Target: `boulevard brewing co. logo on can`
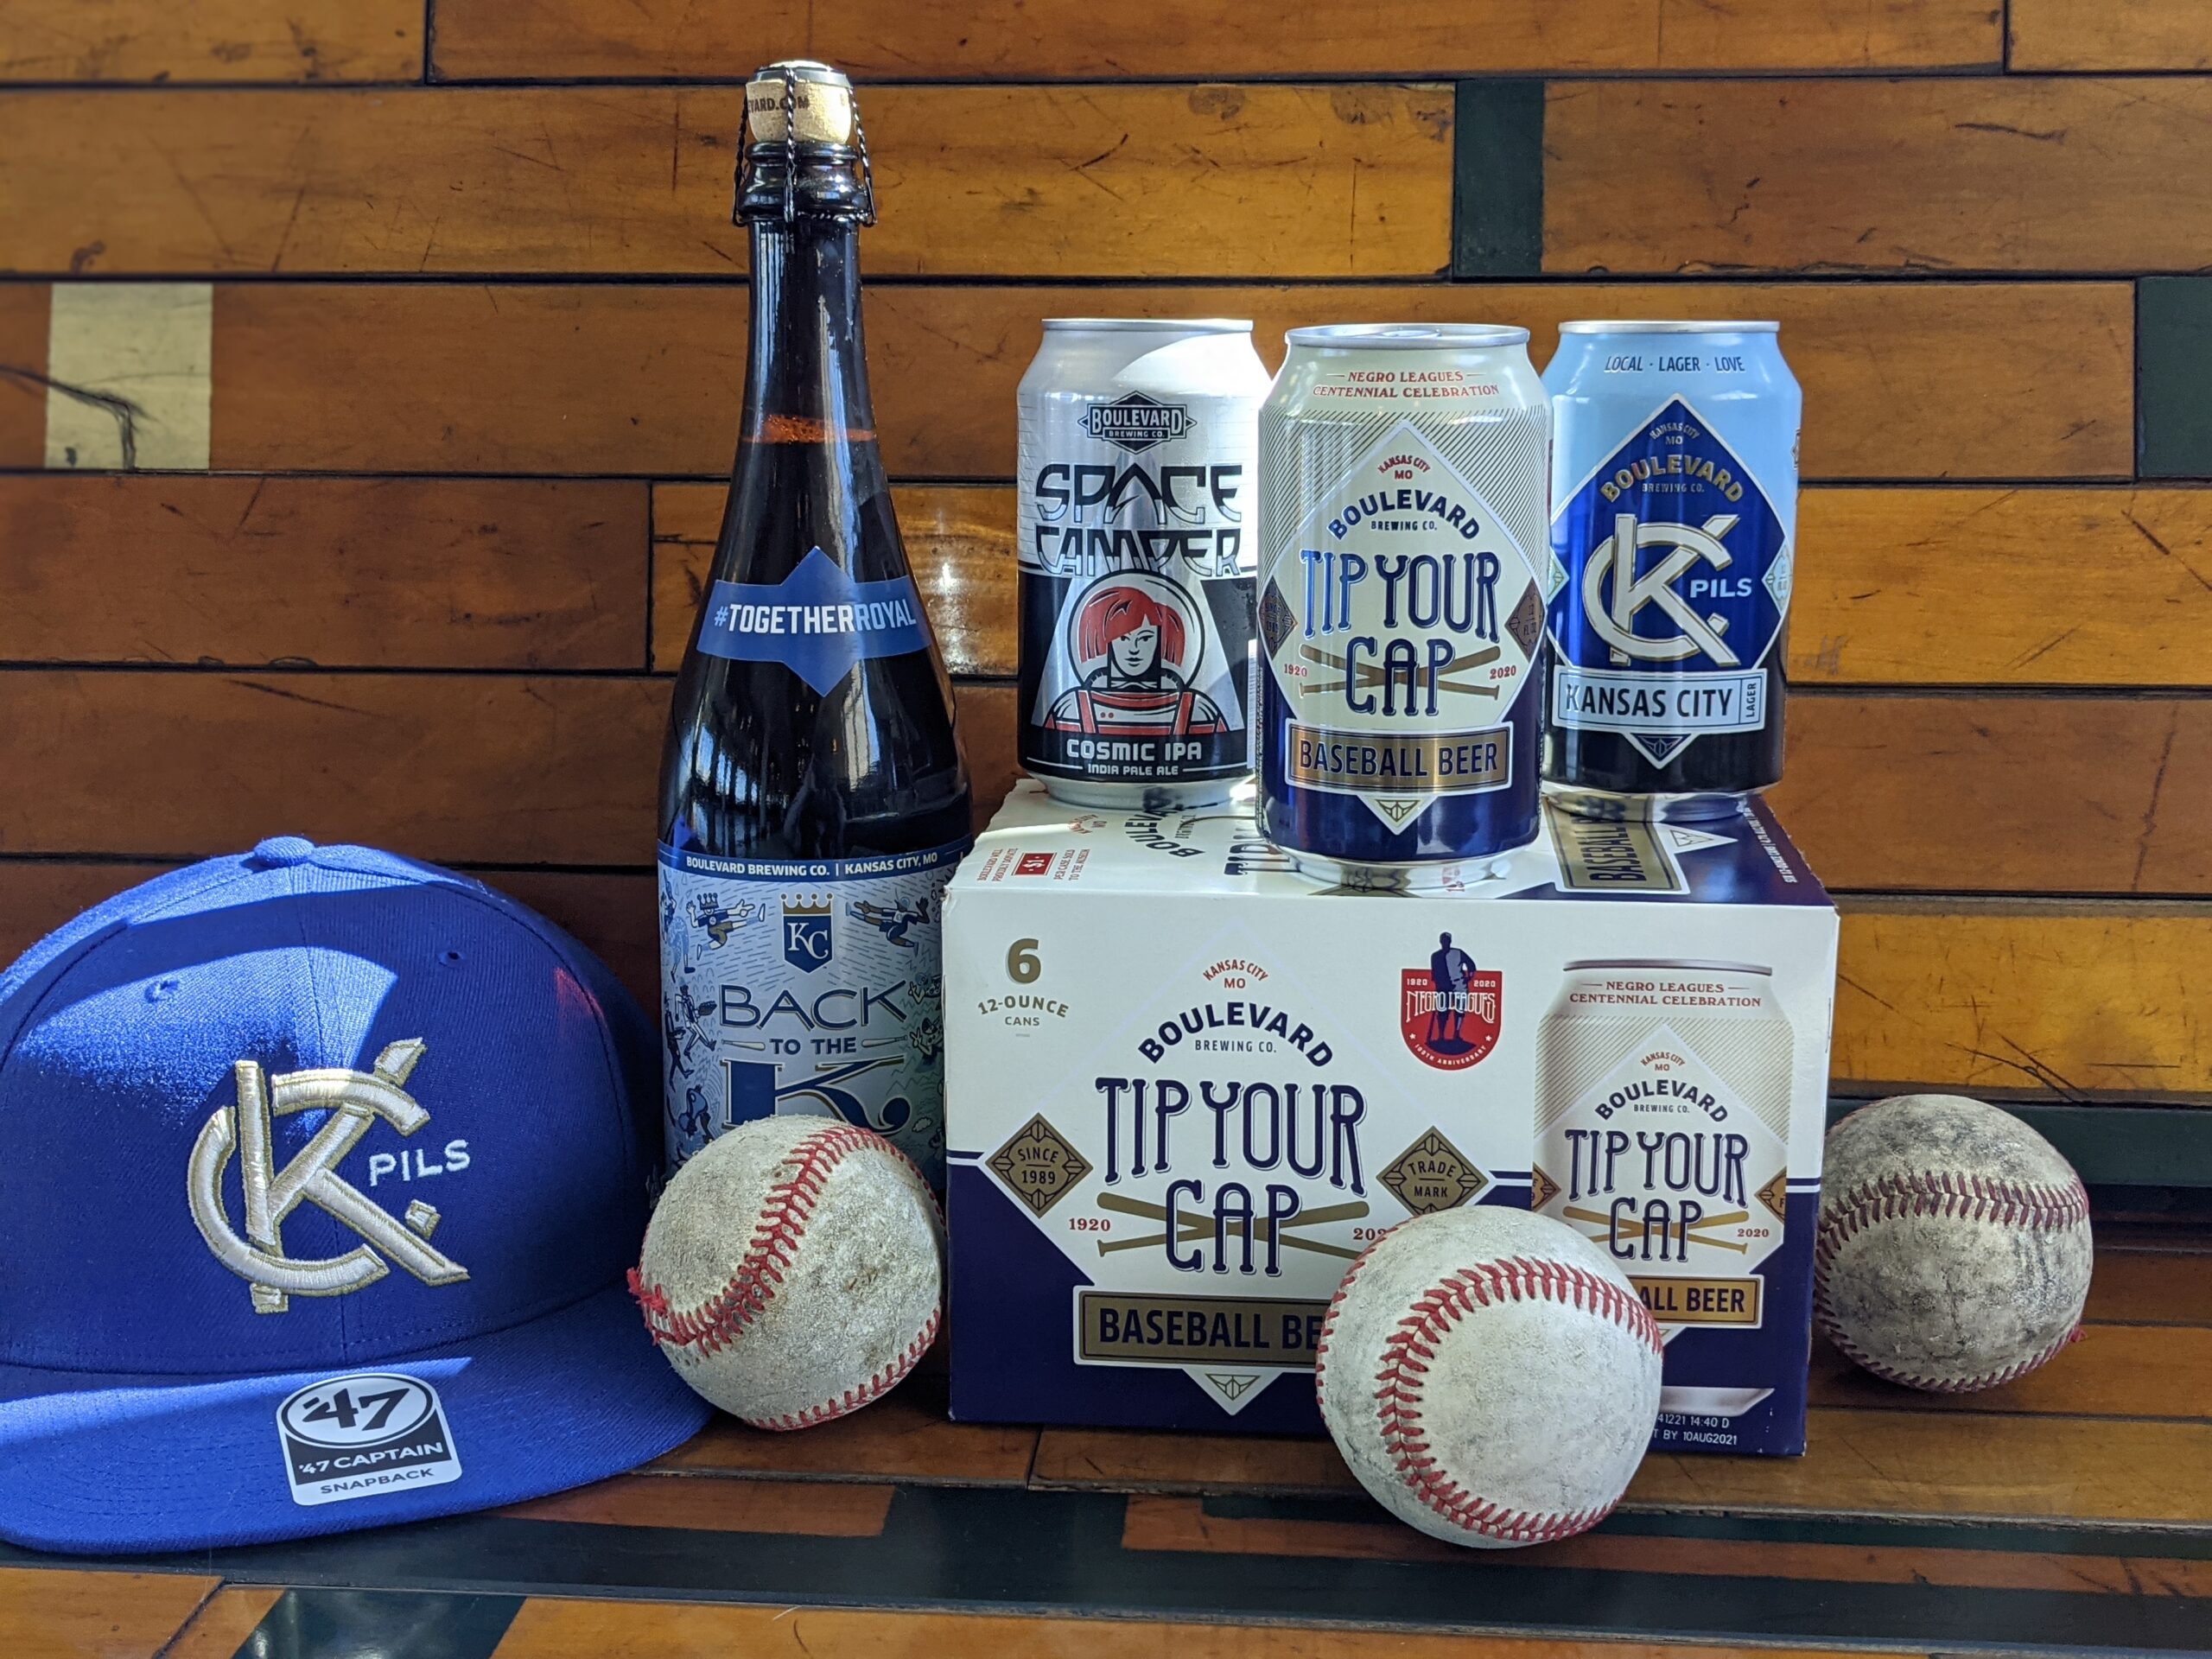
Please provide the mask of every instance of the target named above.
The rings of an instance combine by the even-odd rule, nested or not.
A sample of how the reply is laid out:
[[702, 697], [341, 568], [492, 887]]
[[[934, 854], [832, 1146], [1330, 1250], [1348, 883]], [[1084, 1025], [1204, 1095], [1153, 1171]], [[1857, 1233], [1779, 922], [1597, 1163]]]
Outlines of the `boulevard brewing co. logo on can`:
[[1743, 795], [1775, 783], [1782, 774], [1786, 629], [1792, 582], [1801, 391], [1780, 355], [1774, 322], [1568, 322], [1545, 378], [1556, 414], [1549, 628], [1556, 652], [1546, 715], [1545, 779], [1594, 808], [1616, 795], [1665, 796], [1664, 816], [1687, 819], [1731, 813]]
[[1446, 892], [1488, 873], [1496, 855], [1531, 841], [1537, 830], [1536, 753], [1549, 409], [1525, 352], [1526, 330], [1475, 325], [1379, 325], [1298, 328], [1261, 418], [1266, 496], [1260, 579], [1262, 829], [1305, 872], [1350, 886]]
[[1052, 319], [1020, 390], [1019, 536], [1020, 761], [1057, 798], [1077, 804], [1162, 810], [1220, 801], [1249, 770], [1248, 702], [1253, 621], [1251, 527], [1257, 409], [1268, 384], [1245, 321]]
[[1536, 1077], [1537, 1116], [1532, 1207], [1562, 1219], [1592, 1239], [1626, 1272], [1666, 1334], [1696, 1326], [1758, 1328], [1765, 1323], [1760, 1265], [1783, 1247], [1794, 1064], [1792, 1030], [1773, 993], [1770, 969], [1738, 963], [1651, 961], [1573, 961], [1540, 1031]]

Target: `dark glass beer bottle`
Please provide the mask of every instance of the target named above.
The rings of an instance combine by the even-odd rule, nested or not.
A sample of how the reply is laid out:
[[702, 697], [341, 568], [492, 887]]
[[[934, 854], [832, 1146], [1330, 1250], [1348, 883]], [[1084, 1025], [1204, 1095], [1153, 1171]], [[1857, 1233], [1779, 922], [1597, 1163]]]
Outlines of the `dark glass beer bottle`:
[[661, 772], [659, 877], [665, 1102], [671, 1167], [736, 1123], [779, 1111], [836, 1116], [889, 1134], [941, 1185], [943, 1160], [941, 920], [944, 887], [970, 836], [969, 792], [946, 675], [909, 569], [876, 437], [863, 344], [856, 239], [874, 213], [864, 144], [849, 82], [826, 65], [771, 64], [748, 84], [737, 206], [752, 242], [750, 349], [742, 429], [710, 578], [677, 680]]

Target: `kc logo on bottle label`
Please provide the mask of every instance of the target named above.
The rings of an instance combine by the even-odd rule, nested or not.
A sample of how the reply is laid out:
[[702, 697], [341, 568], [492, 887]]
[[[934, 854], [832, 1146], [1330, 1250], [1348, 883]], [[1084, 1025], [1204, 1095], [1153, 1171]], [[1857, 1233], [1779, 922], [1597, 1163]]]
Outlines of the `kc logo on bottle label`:
[[926, 650], [930, 639], [918, 594], [910, 575], [878, 582], [858, 582], [817, 546], [779, 584], [714, 582], [704, 607], [698, 649], [730, 660], [781, 663], [820, 694], [827, 694], [861, 661]]
[[326, 1379], [295, 1392], [278, 1408], [277, 1421], [292, 1500], [300, 1506], [314, 1506], [458, 1481], [463, 1471], [435, 1389], [428, 1382], [402, 1374], [366, 1373]]

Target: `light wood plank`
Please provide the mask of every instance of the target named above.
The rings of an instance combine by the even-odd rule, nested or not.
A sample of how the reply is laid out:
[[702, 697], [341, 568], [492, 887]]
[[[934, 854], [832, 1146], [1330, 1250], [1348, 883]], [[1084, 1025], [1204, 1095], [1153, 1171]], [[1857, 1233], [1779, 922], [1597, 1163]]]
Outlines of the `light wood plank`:
[[77, 83], [419, 81], [423, 76], [423, 6], [419, 0], [11, 0], [0, 12], [0, 82]]
[[833, 1538], [871, 1538], [881, 1535], [894, 1489], [889, 1485], [776, 1481], [732, 1481], [632, 1474], [503, 1509], [508, 1518], [577, 1523]]
[[47, 394], [41, 380], [47, 369], [49, 326], [49, 289], [37, 284], [0, 284], [0, 467], [39, 467], [44, 464]]
[[[2212, 1424], [1822, 1408], [1809, 1414], [1808, 1453], [1799, 1459], [1655, 1454], [1646, 1459], [1629, 1490], [1624, 1509], [1891, 1517], [1983, 1518], [2004, 1522], [2123, 1522], [2202, 1526], [2212, 1469]], [[1034, 1477], [1039, 1484], [1139, 1491], [1259, 1491], [1290, 1495], [1331, 1495], [1359, 1490], [1331, 1442], [1047, 1428], [1040, 1438]]]
[[368, 667], [636, 669], [643, 665], [646, 628], [647, 496], [642, 485], [617, 482], [64, 475], [0, 478], [0, 660], [279, 663]]
[[0, 1567], [0, 1652], [14, 1659], [152, 1659], [217, 1588], [220, 1580], [206, 1576], [132, 1573], [100, 1571]]
[[[1209, 288], [877, 285], [867, 298], [872, 376], [887, 464], [895, 477], [1011, 478], [1015, 466], [1015, 388], [1041, 337], [1040, 318], [1074, 312], [1169, 317], [1198, 310], [1254, 318], [1263, 359], [1278, 364], [1286, 327], [1344, 320], [1501, 321], [1530, 327], [1535, 361], [1548, 360], [1561, 319], [1593, 315], [1774, 316], [1814, 416], [1805, 434], [1804, 471], [1810, 479], [2024, 479], [2126, 475], [2133, 468], [2133, 291], [2126, 283], [1869, 285], [1815, 283], [1764, 285], [1454, 285]], [[260, 283], [217, 287], [214, 467], [243, 471], [608, 473], [728, 477], [743, 390], [747, 296], [732, 288], [588, 286], [475, 287]]]
[[[64, 272], [74, 251], [99, 241], [104, 272], [646, 273], [731, 275], [746, 263], [746, 232], [730, 224], [732, 149], [742, 112], [740, 87], [343, 91], [308, 99], [277, 92], [0, 94], [0, 268]], [[869, 269], [899, 274], [1383, 276], [1435, 273], [1448, 262], [1453, 99], [1450, 86], [1346, 84], [1327, 86], [877, 88], [864, 107], [883, 222], [862, 243]]]
[[1297, 1659], [1847, 1659], [1843, 1654], [1797, 1647], [1781, 1649], [1377, 1631], [1138, 1620], [570, 1600], [534, 1598], [525, 1603], [497, 1650], [498, 1659], [685, 1659], [721, 1654], [811, 1659], [1253, 1659], [1293, 1656]]
[[2005, 1386], [1970, 1395], [1932, 1395], [1885, 1382], [1853, 1365], [1823, 1340], [1815, 1340], [1811, 1363], [1811, 1398], [1815, 1405], [1980, 1414], [2186, 1419], [2212, 1423], [2212, 1330], [2186, 1326], [2088, 1325], [2063, 1353], [2026, 1376]]
[[1946, 79], [1553, 83], [1547, 96], [1544, 268], [1553, 271], [1800, 271], [1851, 268], [1900, 271], [2192, 271], [2212, 264], [2212, 220], [2175, 210], [2175, 185], [2212, 167], [2212, 81], [2005, 78]]
[[2016, 71], [2189, 71], [2212, 68], [2212, 15], [2196, 0], [2101, 0], [2094, 5], [2080, 4], [2077, 0], [2009, 0], [2010, 67]]
[[1554, 0], [1355, 0], [1301, 10], [1292, 26], [1258, 28], [1237, 0], [1186, 0], [1167, 10], [1102, 8], [1077, 0], [885, 0], [822, 8], [791, 0], [702, 10], [682, 0], [440, 0], [435, 71], [444, 79], [546, 77], [741, 78], [779, 55], [826, 59], [865, 79], [1032, 79], [1371, 75], [1383, 77], [1641, 70], [1866, 70], [1997, 66], [2001, 45], [1997, 10], [1982, 0], [1879, 0], [1846, 8], [1812, 0], [1739, 0], [1724, 11], [1681, 0], [1627, 0], [1605, 7], [1559, 6]]
[[2212, 950], [2212, 906], [2038, 902], [1907, 901], [1847, 900], [1840, 956], [1832, 1074], [1855, 1093], [1907, 1081], [1958, 1088], [2043, 1089], [2063, 1097], [2094, 1090], [2145, 1099], [2212, 1091], [2212, 1046], [2199, 965]]
[[695, 1475], [739, 1475], [753, 1478], [785, 1475], [824, 1479], [893, 1479], [911, 1484], [1018, 1485], [1026, 1481], [1039, 1431], [1027, 1427], [954, 1423], [945, 1418], [942, 1388], [918, 1378], [876, 1406], [804, 1434], [770, 1434], [718, 1416], [702, 1433], [650, 1466]]
[[283, 1592], [276, 1586], [236, 1586], [223, 1589], [207, 1602], [160, 1659], [233, 1659]]
[[[1811, 488], [1802, 496], [1789, 671], [1797, 684], [2212, 685], [2212, 489]], [[1011, 676], [1016, 665], [1014, 492], [999, 486], [915, 486], [893, 492], [918, 576], [931, 600], [948, 659], [957, 672]], [[664, 484], [654, 490], [654, 666], [669, 669], [681, 659], [709, 563], [726, 491], [718, 485]]]

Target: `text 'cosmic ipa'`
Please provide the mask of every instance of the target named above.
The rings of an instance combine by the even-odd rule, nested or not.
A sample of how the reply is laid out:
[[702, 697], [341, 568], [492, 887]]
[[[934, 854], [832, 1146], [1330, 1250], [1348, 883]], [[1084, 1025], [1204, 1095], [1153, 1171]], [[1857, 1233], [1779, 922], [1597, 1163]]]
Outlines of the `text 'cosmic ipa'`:
[[1056, 798], [1083, 805], [1161, 811], [1222, 801], [1250, 770], [1248, 709], [1253, 630], [1257, 410], [1268, 385], [1246, 320], [1051, 319], [1019, 391], [1020, 760]]
[[661, 774], [659, 887], [667, 1138], [671, 1166], [737, 1122], [779, 1112], [832, 1116], [887, 1133], [941, 1185], [943, 1160], [941, 924], [943, 888], [969, 840], [969, 793], [944, 671], [903, 549], [874, 430], [861, 325], [856, 232], [874, 216], [866, 150], [849, 82], [825, 65], [771, 64], [748, 85], [738, 206], [751, 238], [751, 332], [745, 407], [731, 488], [702, 609], [678, 677]]
[[1526, 329], [1446, 324], [1335, 326], [1291, 330], [1287, 359], [1262, 410], [1262, 541], [1258, 622], [1262, 649], [1260, 828], [1306, 874], [1352, 887], [1447, 892], [1492, 873], [1497, 855], [1530, 842], [1538, 830], [1537, 744], [1549, 415], [1544, 391], [1526, 356]]
[[1621, 797], [1656, 797], [1660, 816], [1684, 820], [1733, 814], [1743, 798], [1782, 777], [1788, 616], [1793, 575], [1802, 392], [1779, 353], [1777, 324], [1770, 322], [1568, 321], [1544, 380], [1554, 404], [1551, 547], [1556, 563], [1548, 620], [1554, 652], [1545, 726], [1544, 777], [1574, 810], [1611, 815], [1624, 809]]

